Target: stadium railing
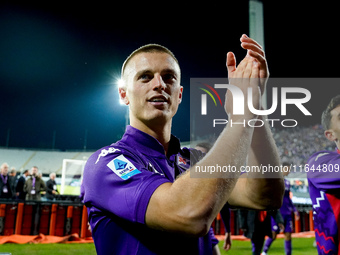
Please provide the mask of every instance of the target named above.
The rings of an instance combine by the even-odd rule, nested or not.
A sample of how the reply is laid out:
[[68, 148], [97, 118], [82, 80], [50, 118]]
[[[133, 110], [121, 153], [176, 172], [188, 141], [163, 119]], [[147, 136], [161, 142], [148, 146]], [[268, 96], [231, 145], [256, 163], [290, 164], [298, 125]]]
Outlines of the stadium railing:
[[[41, 234], [55, 236], [65, 236], [73, 234], [77, 234], [81, 238], [91, 237], [91, 233], [88, 224], [87, 211], [85, 205], [79, 201], [74, 201], [74, 196], [58, 197], [65, 200], [51, 201], [24, 201], [0, 200], [0, 235], [7, 236], [15, 234], [20, 235], [37, 235]], [[300, 219], [293, 222], [293, 232], [297, 233], [314, 230], [313, 217], [312, 210], [299, 210]], [[239, 225], [237, 214], [237, 210], [231, 210], [230, 221], [231, 235], [243, 235]], [[224, 225], [219, 215], [214, 221], [212, 225], [215, 235], [225, 235], [225, 230]]]
[[91, 233], [88, 226], [87, 210], [83, 203], [70, 201], [20, 201], [0, 200], [0, 235], [4, 235], [6, 236], [15, 234], [20, 235], [36, 235], [40, 234], [56, 236], [64, 236], [72, 234], [78, 234], [80, 238], [84, 238], [91, 237]]

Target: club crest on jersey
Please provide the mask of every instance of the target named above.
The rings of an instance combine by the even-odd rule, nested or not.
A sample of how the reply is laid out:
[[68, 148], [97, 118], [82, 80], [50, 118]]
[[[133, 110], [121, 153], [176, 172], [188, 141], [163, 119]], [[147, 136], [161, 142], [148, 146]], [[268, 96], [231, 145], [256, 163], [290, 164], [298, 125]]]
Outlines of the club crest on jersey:
[[177, 156], [177, 164], [180, 165], [186, 165], [187, 163], [186, 159], [180, 156]]
[[126, 180], [135, 175], [141, 173], [131, 162], [122, 155], [120, 155], [108, 163], [107, 166], [119, 177], [124, 180]]

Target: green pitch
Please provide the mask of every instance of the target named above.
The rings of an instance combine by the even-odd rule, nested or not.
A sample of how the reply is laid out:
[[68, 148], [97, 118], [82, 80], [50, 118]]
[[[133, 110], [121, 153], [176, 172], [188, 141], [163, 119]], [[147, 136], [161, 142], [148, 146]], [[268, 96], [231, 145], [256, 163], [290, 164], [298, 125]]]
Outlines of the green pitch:
[[[292, 254], [301, 255], [317, 255], [317, 250], [313, 247], [313, 243], [316, 238], [296, 238], [292, 240]], [[250, 241], [232, 241], [232, 249], [227, 252], [223, 250], [223, 241], [220, 241], [219, 244], [220, 250], [222, 255], [229, 255], [227, 254], [236, 255], [247, 255], [251, 254], [252, 247]], [[268, 250], [268, 255], [281, 255], [285, 254], [284, 249], [284, 239], [280, 238], [280, 239], [275, 240], [271, 246], [269, 252]]]
[[0, 252], [4, 253], [5, 252], [9, 252], [13, 255], [47, 255], [45, 254], [62, 255], [68, 254], [77, 255], [96, 255], [95, 247], [93, 243], [85, 244], [4, 244], [0, 245]]
[[[95, 248], [93, 243], [88, 244], [20, 244], [6, 244], [0, 245], [0, 252], [10, 252], [14, 255], [47, 255], [45, 254], [62, 255], [68, 254], [77, 255], [95, 255], [96, 253]], [[313, 246], [314, 238], [294, 238], [293, 241], [293, 249], [292, 254], [303, 255], [317, 255], [317, 250]], [[229, 252], [225, 252], [222, 248], [223, 244], [222, 240], [219, 244], [222, 255], [226, 255], [230, 254], [235, 255], [247, 255], [251, 254], [251, 243], [248, 241], [232, 241], [232, 248]], [[268, 253], [270, 255], [280, 255], [284, 254], [284, 239], [276, 239], [273, 244], [271, 248]]]
[[[73, 186], [65, 185], [64, 188], [64, 195], [80, 195], [80, 187], [78, 186]], [[59, 191], [61, 190], [61, 185], [57, 185], [58, 192]]]

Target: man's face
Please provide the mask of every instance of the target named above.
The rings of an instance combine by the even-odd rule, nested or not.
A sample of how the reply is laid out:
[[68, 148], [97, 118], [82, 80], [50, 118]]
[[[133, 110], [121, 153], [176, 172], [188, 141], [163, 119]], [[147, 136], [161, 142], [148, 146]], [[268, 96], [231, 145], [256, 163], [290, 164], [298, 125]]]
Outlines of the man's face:
[[9, 169], [8, 165], [3, 165], [1, 169], [1, 174], [3, 175], [7, 175]]
[[331, 111], [331, 117], [332, 115], [330, 129], [325, 131], [325, 134], [327, 138], [331, 141], [334, 141], [339, 149], [340, 149], [340, 105], [339, 105]]
[[140, 121], [146, 124], [164, 124], [172, 119], [176, 112], [181, 101], [183, 88], [180, 85], [180, 70], [176, 61], [169, 55], [165, 53], [140, 53], [133, 57], [125, 68], [124, 76], [125, 84], [125, 89], [120, 90], [121, 97], [125, 103], [129, 105], [131, 122], [136, 121]]
[[38, 170], [37, 168], [33, 168], [31, 169], [31, 173], [33, 176], [37, 176]]
[[285, 177], [289, 175], [290, 171], [290, 166], [284, 166], [283, 171], [283, 176]]

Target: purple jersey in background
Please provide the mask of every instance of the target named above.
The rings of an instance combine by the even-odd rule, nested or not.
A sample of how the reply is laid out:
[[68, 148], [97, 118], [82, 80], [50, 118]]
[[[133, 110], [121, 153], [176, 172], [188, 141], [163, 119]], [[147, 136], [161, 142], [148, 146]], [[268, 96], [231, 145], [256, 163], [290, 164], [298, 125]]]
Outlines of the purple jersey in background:
[[313, 205], [314, 226], [317, 246], [319, 254], [340, 254], [340, 240], [340, 190], [340, 171], [339, 173], [340, 155], [338, 152], [325, 151], [321, 151], [312, 155], [308, 162], [308, 171], [307, 175], [309, 184], [309, 189], [310, 195]]
[[289, 180], [286, 179], [284, 180], [285, 184], [285, 192], [284, 194], [282, 207], [280, 208], [280, 212], [282, 216], [285, 215], [291, 215], [291, 213], [296, 211], [296, 209], [290, 197], [290, 184]]
[[197, 238], [178, 233], [171, 233], [148, 228], [145, 223], [145, 216], [149, 200], [156, 189], [162, 184], [168, 182], [174, 182], [175, 178], [188, 169], [190, 165], [190, 159], [197, 162], [203, 154], [199, 151], [180, 148], [180, 141], [172, 135], [169, 146], [168, 157], [165, 156], [163, 147], [155, 138], [132, 127], [128, 126], [124, 135], [121, 140], [96, 152], [89, 158], [85, 167], [83, 183], [84, 195], [84, 202], [87, 207], [93, 237], [97, 254], [139, 254], [143, 255], [160, 254], [212, 254], [212, 247], [218, 243], [211, 230], [205, 237]]

